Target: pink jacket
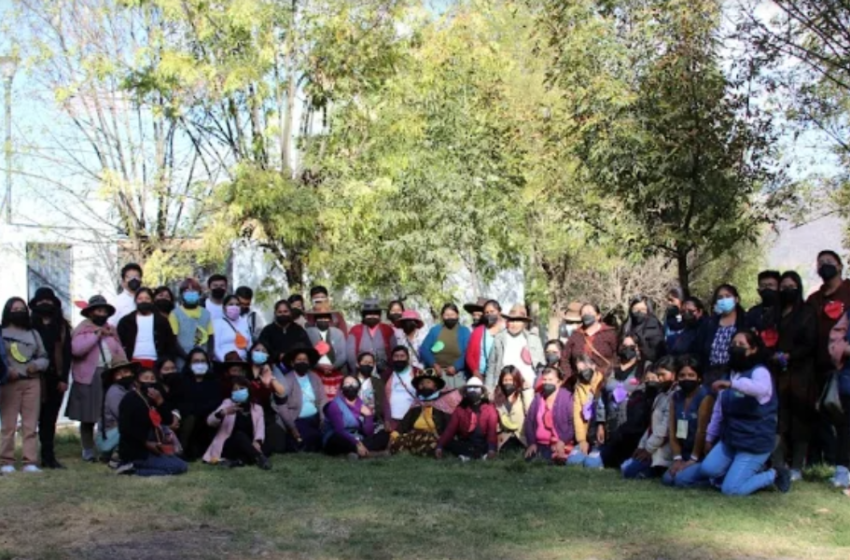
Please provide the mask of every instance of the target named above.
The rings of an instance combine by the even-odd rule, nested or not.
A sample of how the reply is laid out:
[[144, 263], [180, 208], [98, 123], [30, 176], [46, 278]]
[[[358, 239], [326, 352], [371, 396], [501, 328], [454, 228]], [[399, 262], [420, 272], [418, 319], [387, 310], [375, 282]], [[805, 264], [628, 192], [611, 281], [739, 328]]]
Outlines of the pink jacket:
[[829, 335], [828, 346], [830, 356], [836, 369], [843, 369], [845, 360], [844, 353], [847, 343], [846, 337], [850, 320], [847, 313], [844, 313], [831, 330]]
[[[209, 426], [218, 428], [217, 432], [210, 446], [203, 457], [204, 462], [213, 464], [218, 463], [221, 459], [222, 450], [225, 443], [232, 433], [235, 423], [235, 419], [234, 415], [226, 415], [222, 421], [215, 414], [235, 404], [231, 399], [225, 399], [218, 409], [207, 418], [207, 422]], [[264, 416], [262, 407], [252, 403], [251, 408], [251, 413], [254, 429], [254, 441], [265, 441], [265, 433]]]
[[[71, 343], [72, 359], [72, 373], [74, 382], [84, 385], [91, 385], [100, 358], [100, 351], [98, 343], [99, 337], [94, 333], [98, 327], [87, 318], [73, 330]], [[113, 327], [104, 327], [112, 329], [112, 334], [100, 339], [104, 347], [108, 348], [113, 363], [126, 360], [125, 353]]]

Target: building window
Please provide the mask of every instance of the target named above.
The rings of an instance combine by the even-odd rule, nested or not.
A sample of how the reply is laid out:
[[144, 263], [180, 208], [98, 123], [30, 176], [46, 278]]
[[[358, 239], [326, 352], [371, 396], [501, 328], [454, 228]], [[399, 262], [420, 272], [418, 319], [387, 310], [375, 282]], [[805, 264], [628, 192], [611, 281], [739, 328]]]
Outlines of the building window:
[[37, 289], [41, 287], [50, 287], [62, 303], [64, 315], [69, 318], [72, 310], [71, 289], [72, 251], [71, 245], [47, 243], [27, 243], [26, 247], [27, 265], [27, 276], [29, 300], [33, 297]]

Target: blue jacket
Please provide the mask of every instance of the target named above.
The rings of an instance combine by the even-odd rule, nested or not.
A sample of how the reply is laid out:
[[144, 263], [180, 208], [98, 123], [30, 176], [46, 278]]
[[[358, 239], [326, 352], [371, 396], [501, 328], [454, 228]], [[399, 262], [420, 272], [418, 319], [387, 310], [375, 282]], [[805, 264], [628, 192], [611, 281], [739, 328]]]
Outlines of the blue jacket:
[[[432, 327], [422, 344], [420, 348], [420, 358], [423, 364], [426, 368], [430, 368], [434, 366], [436, 362], [435, 356], [431, 349], [433, 345], [437, 342], [444, 325], [439, 324]], [[470, 329], [466, 326], [458, 325], [458, 338], [461, 354], [459, 358], [453, 364], [456, 371], [460, 372], [465, 370], [465, 359], [467, 348], [471, 335]]]
[[[733, 389], [727, 389], [720, 395], [723, 418], [721, 438], [724, 443], [733, 449], [755, 454], [769, 453], [774, 450], [777, 424], [778, 400], [777, 391], [773, 391], [770, 400], [764, 404], [760, 404], [755, 397], [745, 395]], [[754, 368], [740, 375], [748, 378], [752, 376]]]
[[[692, 350], [699, 358], [704, 367], [709, 367], [711, 352], [714, 339], [719, 328], [720, 320], [720, 315], [715, 314], [705, 319], [703, 319], [699, 334]], [[736, 320], [736, 333], [747, 330], [746, 312], [738, 305]]]

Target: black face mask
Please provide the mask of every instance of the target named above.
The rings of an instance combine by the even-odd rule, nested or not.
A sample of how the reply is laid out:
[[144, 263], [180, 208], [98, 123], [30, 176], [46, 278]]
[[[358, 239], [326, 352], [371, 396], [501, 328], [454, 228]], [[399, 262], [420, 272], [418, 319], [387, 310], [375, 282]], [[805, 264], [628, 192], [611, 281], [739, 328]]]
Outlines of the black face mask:
[[542, 395], [547, 398], [554, 394], [557, 389], [557, 385], [551, 383], [547, 383], [542, 385], [541, 390]]
[[467, 389], [465, 392], [466, 398], [473, 404], [477, 404], [481, 401], [482, 397], [482, 392], [477, 389]]
[[638, 312], [632, 312], [631, 316], [633, 320], [636, 325], [640, 325], [645, 322], [647, 317], [647, 313], [640, 311]]
[[92, 316], [90, 320], [95, 325], [99, 327], [103, 326], [107, 323], [108, 317], [104, 316]]
[[670, 390], [673, 384], [673, 381], [666, 381], [659, 384], [662, 391], [666, 392]]
[[838, 269], [835, 265], [831, 264], [824, 264], [819, 267], [818, 272], [819, 276], [826, 282], [830, 281], [838, 275]]
[[636, 348], [632, 347], [623, 347], [618, 351], [618, 356], [623, 363], [631, 361], [637, 357], [637, 352]]
[[589, 328], [595, 324], [597, 320], [595, 316], [591, 315], [587, 314], [589, 315], [583, 315], [582, 318], [582, 324], [583, 324], [585, 328]]
[[683, 311], [682, 317], [683, 323], [687, 326], [694, 326], [697, 322], [697, 317], [693, 311]]
[[140, 383], [140, 391], [143, 396], [147, 397], [148, 391], [151, 389], [156, 389], [157, 385], [156, 383], [146, 382], [142, 383]]
[[428, 399], [433, 396], [436, 392], [436, 390], [434, 389], [428, 388], [424, 388], [420, 390], [419, 389], [418, 394], [419, 396], [424, 399]]
[[137, 305], [137, 311], [142, 314], [145, 315], [153, 313], [156, 309], [156, 306], [151, 302], [143, 302], [138, 304]]
[[773, 289], [763, 289], [758, 291], [762, 301], [765, 306], [770, 307], [774, 306], [778, 303], [779, 299], [779, 294], [777, 290]]
[[482, 324], [487, 325], [485, 326], [491, 327], [497, 324], [499, 319], [498, 315], [484, 315], [482, 318]]
[[691, 394], [695, 390], [701, 385], [699, 380], [686, 379], [688, 380], [679, 380], [678, 384], [682, 391], [687, 395]]
[[37, 303], [34, 308], [34, 312], [40, 315], [45, 316], [50, 316], [54, 314], [56, 309], [52, 303]]
[[342, 392], [345, 397], [350, 400], [356, 399], [359, 394], [359, 387], [355, 386], [349, 386], [351, 385], [342, 387]]
[[409, 365], [409, 361], [403, 360], [396, 360], [392, 362], [393, 371], [400, 373], [406, 369]]
[[800, 301], [800, 290], [797, 288], [785, 288], [780, 291], [779, 296], [780, 301], [782, 305], [792, 305]]
[[451, 318], [449, 319], [444, 319], [443, 323], [445, 327], [445, 328], [450, 329], [450, 330], [455, 328], [458, 324], [459, 320], [455, 318]]
[[300, 317], [304, 314], [303, 310], [297, 307], [291, 307], [291, 316], [295, 319], [299, 318]]
[[666, 316], [668, 319], [675, 318], [681, 314], [679, 308], [671, 305], [667, 308], [666, 312]]
[[594, 375], [594, 370], [591, 368], [584, 368], [578, 372], [581, 379], [586, 382], [590, 382]]
[[402, 314], [400, 313], [389, 313], [387, 317], [390, 322], [394, 323], [401, 319]]
[[363, 324], [370, 328], [376, 327], [380, 322], [380, 316], [367, 316], [363, 318]]
[[402, 329], [405, 334], [409, 335], [415, 332], [418, 326], [415, 322], [410, 321], [402, 322]]
[[656, 393], [659, 391], [660, 387], [660, 383], [656, 381], [654, 382], [646, 382], [645, 385], [645, 391], [648, 393]]
[[299, 374], [303, 375], [310, 371], [311, 367], [308, 362], [295, 362], [293, 365], [293, 369]]
[[29, 326], [30, 321], [30, 317], [28, 312], [24, 311], [15, 311], [9, 313], [9, 321], [16, 326], [25, 328]]
[[156, 307], [162, 312], [167, 314], [174, 310], [175, 305], [172, 301], [165, 299], [159, 299], [155, 301]]
[[126, 389], [129, 389], [133, 384], [134, 380], [132, 376], [130, 377], [125, 377], [121, 379], [119, 379], [116, 383], [120, 386]]
[[502, 387], [502, 391], [505, 395], [505, 396], [509, 397], [515, 393], [517, 388], [513, 385], [503, 385]]
[[210, 292], [213, 299], [217, 300], [221, 300], [225, 297], [226, 293], [226, 289], [224, 288], [215, 288], [210, 291]]
[[684, 319], [678, 307], [672, 306], [668, 308], [666, 314], [666, 320], [669, 327], [673, 330], [680, 330], [684, 323]]
[[755, 355], [746, 355], [747, 349], [742, 347], [733, 346], [730, 350], [729, 355], [729, 365], [732, 370], [738, 372], [742, 372], [747, 371], [755, 365]]
[[138, 291], [141, 287], [141, 280], [137, 278], [131, 278], [127, 283], [128, 290], [134, 292]]
[[320, 320], [322, 321], [317, 320], [316, 325], [317, 329], [323, 332], [327, 331], [330, 327], [330, 322], [327, 320]]
[[366, 377], [371, 376], [374, 370], [374, 366], [370, 365], [360, 365], [358, 369], [359, 373], [363, 376]]
[[289, 315], [276, 315], [275, 317], [275, 321], [278, 325], [282, 326], [286, 326], [287, 325], [292, 321], [292, 317]]

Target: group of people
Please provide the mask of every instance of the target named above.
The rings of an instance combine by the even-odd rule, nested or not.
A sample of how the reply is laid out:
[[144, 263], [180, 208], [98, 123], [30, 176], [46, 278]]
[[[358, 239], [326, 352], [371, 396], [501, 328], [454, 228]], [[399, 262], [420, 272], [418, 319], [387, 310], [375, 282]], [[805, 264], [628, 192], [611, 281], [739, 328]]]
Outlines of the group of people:
[[[54, 452], [55, 425], [67, 390], [67, 417], [79, 422], [83, 460], [108, 462], [116, 472], [152, 476], [184, 473], [192, 460], [231, 467], [251, 465], [270, 470], [272, 455], [314, 451], [360, 459], [403, 453], [440, 458], [451, 455], [463, 461], [490, 460], [508, 452], [561, 465], [619, 469], [625, 478], [656, 478], [674, 487], [713, 486], [728, 494], [745, 495], [770, 486], [786, 493], [807, 464], [829, 462], [836, 465], [834, 485], [850, 488], [850, 343], [850, 281], [842, 279], [843, 266], [838, 254], [825, 250], [816, 258], [823, 285], [805, 300], [802, 280], [796, 272], [764, 271], [758, 275], [759, 304], [745, 312], [735, 287], [724, 283], [714, 291], [710, 307], [674, 288], [668, 291], [666, 312], [659, 316], [648, 298], [634, 297], [623, 321], [590, 303], [570, 303], [556, 337], [545, 342], [521, 303], [504, 312], [499, 302], [483, 298], [460, 309], [450, 302], [441, 308], [438, 323], [428, 329], [418, 312], [395, 300], [384, 307], [374, 298], [362, 302], [359, 323], [349, 327], [342, 313], [331, 310], [328, 290], [318, 285], [309, 291], [310, 309], [300, 294], [276, 302], [271, 323], [252, 307], [254, 291], [243, 286], [231, 291], [226, 276], [210, 276], [205, 291], [195, 278], [184, 279], [175, 295], [169, 287], [144, 288], [142, 267], [130, 263], [121, 270], [122, 292], [112, 302], [96, 294], [81, 308], [82, 321], [72, 329], [53, 291], [41, 287], [29, 302], [13, 297], [3, 307], [0, 355], [0, 472], [15, 472], [15, 429], [21, 417], [24, 472], [39, 472], [37, 436], [41, 445], [41, 468], [63, 469]], [[823, 388], [832, 379], [838, 380], [841, 413], [828, 414], [817, 405]]]

